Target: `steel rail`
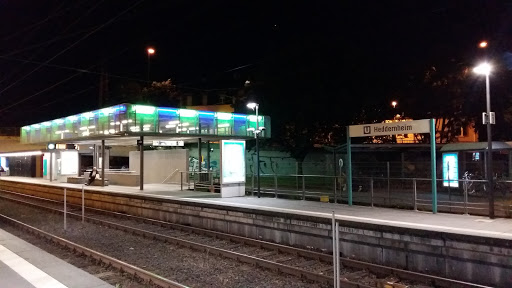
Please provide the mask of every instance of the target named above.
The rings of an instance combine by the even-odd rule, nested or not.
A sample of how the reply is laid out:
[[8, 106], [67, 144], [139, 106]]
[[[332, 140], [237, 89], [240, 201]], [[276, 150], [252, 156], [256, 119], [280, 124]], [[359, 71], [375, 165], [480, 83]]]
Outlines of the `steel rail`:
[[186, 288], [188, 287], [150, 272], [114, 258], [77, 244], [62, 238], [56, 236], [36, 228], [4, 215], [0, 214], [0, 219], [16, 227], [19, 227], [39, 237], [50, 240], [55, 243], [92, 258], [103, 263], [110, 265], [122, 271], [140, 278], [147, 282], [161, 287], [172, 288]]

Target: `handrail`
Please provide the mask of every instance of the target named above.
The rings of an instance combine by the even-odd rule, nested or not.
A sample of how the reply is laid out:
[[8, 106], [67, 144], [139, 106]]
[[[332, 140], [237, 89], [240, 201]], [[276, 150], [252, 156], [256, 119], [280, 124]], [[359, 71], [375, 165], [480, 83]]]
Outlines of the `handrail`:
[[175, 173], [179, 171], [179, 169], [174, 170], [171, 174], [170, 174], [166, 177], [162, 183], [163, 185], [167, 180], [168, 179], [174, 175]]

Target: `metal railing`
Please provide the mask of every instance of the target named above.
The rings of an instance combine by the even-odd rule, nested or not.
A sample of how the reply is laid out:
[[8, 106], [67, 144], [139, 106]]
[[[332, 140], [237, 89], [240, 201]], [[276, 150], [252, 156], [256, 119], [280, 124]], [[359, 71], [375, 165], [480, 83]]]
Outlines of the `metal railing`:
[[[432, 211], [432, 186], [430, 178], [399, 178], [377, 177], [352, 177], [352, 195], [353, 203], [357, 205], [364, 205], [419, 210]], [[316, 201], [321, 200], [327, 200], [334, 203], [348, 203], [348, 194], [344, 178], [340, 177], [320, 175], [298, 175], [260, 174], [261, 195], [277, 198], [284, 198]], [[464, 214], [487, 215], [488, 211], [488, 195], [484, 186], [488, 185], [486, 180], [471, 180], [461, 179], [448, 181], [439, 178], [436, 182], [437, 190], [437, 206], [439, 212], [448, 212]], [[496, 214], [505, 217], [512, 217], [512, 180], [495, 179], [495, 206]], [[249, 194], [254, 196], [256, 189], [256, 175], [247, 175], [246, 190]]]
[[198, 191], [199, 189], [203, 189], [211, 192], [220, 191], [219, 176], [218, 171], [200, 171], [202, 172], [194, 171], [180, 171], [180, 188], [183, 192], [184, 187], [188, 190]]

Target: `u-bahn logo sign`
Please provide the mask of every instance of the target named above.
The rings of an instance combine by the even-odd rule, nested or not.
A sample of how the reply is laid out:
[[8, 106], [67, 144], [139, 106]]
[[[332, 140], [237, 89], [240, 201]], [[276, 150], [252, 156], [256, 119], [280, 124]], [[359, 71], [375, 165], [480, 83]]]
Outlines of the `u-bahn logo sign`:
[[355, 125], [349, 126], [349, 131], [350, 137], [380, 136], [385, 135], [405, 134], [426, 133], [430, 132], [430, 119], [421, 119], [423, 120], [405, 121], [386, 123]]

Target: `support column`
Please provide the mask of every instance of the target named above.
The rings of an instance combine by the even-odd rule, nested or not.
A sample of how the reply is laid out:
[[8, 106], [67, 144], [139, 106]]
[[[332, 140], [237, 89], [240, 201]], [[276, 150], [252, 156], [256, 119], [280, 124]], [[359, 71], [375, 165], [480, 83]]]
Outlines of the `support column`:
[[97, 145], [95, 144], [93, 144], [93, 167], [97, 167], [99, 166], [97, 162]]
[[210, 152], [211, 148], [210, 145], [210, 141], [208, 141], [210, 140], [206, 141], [207, 147], [207, 156], [206, 165], [207, 171], [210, 171]]
[[105, 140], [101, 140], [101, 165], [102, 169], [101, 169], [102, 187], [106, 186], [105, 185], [105, 149]]
[[[202, 159], [201, 143], [202, 145], [201, 140], [201, 138], [198, 138], [198, 172], [201, 172], [202, 168], [201, 168], [202, 161], [201, 157]], [[201, 177], [199, 176], [198, 176], [199, 178]]]
[[143, 190], [144, 180], [144, 136], [140, 136], [139, 145], [140, 149], [140, 173], [139, 178], [140, 186], [140, 190]]
[[50, 182], [54, 181], [53, 180], [53, 152], [50, 152], [50, 168], [49, 170]]
[[347, 139], [346, 143], [347, 147], [347, 171], [346, 175], [347, 179], [348, 201], [348, 205], [352, 206], [352, 173], [351, 152], [351, 140], [350, 135], [349, 128], [347, 125]]
[[436, 138], [435, 121], [434, 119], [430, 119], [430, 138], [431, 148], [430, 146], [431, 152], [431, 177], [432, 181], [431, 185], [432, 189], [432, 211], [433, 213], [437, 213], [437, 193], [436, 172]]

